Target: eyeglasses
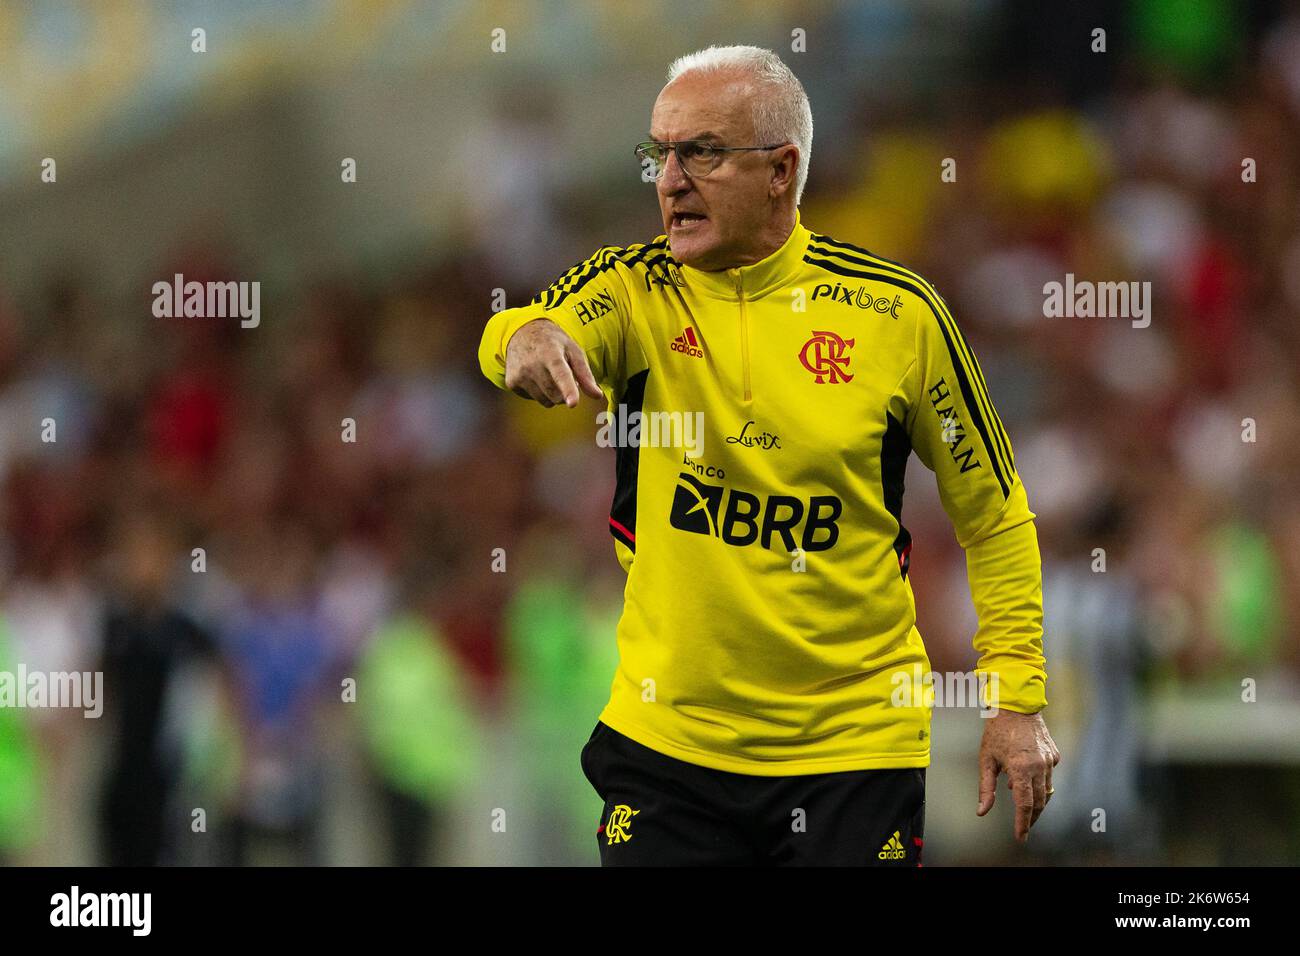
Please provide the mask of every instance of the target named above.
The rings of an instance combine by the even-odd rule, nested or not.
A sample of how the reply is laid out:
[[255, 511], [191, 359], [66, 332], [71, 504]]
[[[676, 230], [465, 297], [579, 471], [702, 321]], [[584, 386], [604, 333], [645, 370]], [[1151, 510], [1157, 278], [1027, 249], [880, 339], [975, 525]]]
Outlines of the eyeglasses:
[[675, 152], [680, 166], [689, 176], [706, 176], [720, 163], [724, 152], [763, 150], [769, 150], [790, 144], [786, 143], [767, 146], [730, 147], [718, 146], [701, 139], [671, 142], [643, 142], [635, 147], [635, 154], [640, 161], [644, 179], [648, 182], [657, 181], [663, 176], [666, 168], [666, 159], [670, 148]]

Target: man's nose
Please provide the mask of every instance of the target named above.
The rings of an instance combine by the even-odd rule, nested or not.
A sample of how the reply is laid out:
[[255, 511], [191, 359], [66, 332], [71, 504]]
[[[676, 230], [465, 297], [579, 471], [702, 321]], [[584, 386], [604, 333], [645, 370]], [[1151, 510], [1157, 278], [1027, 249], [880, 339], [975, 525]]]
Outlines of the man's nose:
[[666, 156], [664, 172], [658, 183], [659, 189], [667, 195], [674, 195], [684, 191], [690, 187], [691, 183], [689, 179], [682, 169], [676, 155], [675, 150], [669, 149]]

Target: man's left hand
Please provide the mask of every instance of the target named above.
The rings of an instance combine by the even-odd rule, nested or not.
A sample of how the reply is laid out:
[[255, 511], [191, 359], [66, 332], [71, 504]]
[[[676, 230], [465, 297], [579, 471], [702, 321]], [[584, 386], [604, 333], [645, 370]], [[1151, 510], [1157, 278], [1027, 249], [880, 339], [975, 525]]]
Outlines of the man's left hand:
[[1030, 827], [1037, 821], [1051, 796], [1053, 767], [1060, 762], [1061, 756], [1040, 713], [1029, 715], [1000, 709], [995, 716], [986, 719], [979, 755], [980, 774], [978, 816], [984, 816], [994, 805], [997, 780], [1000, 773], [1006, 772], [1015, 803], [1014, 835], [1018, 842], [1026, 843]]

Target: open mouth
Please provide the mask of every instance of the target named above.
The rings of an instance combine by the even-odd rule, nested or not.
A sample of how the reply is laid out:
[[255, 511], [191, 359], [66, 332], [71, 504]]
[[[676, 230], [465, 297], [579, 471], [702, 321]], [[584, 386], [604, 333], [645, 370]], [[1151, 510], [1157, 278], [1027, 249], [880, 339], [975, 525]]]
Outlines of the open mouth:
[[704, 221], [706, 217], [702, 215], [691, 213], [674, 213], [671, 220], [671, 225], [675, 228], [688, 227], [695, 223]]

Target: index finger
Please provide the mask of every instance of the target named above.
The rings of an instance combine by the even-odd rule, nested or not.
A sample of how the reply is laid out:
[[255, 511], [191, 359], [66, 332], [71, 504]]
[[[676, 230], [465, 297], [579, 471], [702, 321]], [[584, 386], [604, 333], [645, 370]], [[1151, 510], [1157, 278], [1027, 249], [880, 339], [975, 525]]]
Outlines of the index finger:
[[567, 351], [568, 357], [579, 387], [593, 398], [604, 399], [604, 395], [595, 379], [588, 363], [584, 352], [574, 342]]
[[572, 371], [566, 361], [562, 358], [556, 358], [547, 364], [547, 369], [554, 383], [560, 391], [566, 406], [573, 407], [577, 405], [580, 399], [580, 392]]
[[1022, 843], [1026, 841], [1033, 817], [1034, 809], [1033, 783], [1030, 772], [1021, 770], [1009, 775], [1015, 805], [1014, 832], [1015, 839]]

